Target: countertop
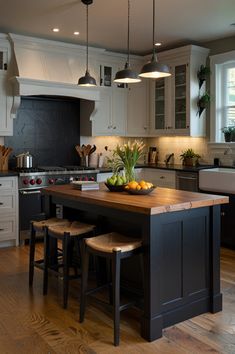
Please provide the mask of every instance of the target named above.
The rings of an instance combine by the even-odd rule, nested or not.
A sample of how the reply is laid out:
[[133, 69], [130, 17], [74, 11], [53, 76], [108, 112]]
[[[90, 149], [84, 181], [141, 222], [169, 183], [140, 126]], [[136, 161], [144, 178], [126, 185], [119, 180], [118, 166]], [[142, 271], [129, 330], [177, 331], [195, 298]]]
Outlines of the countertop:
[[[161, 169], [178, 171], [193, 172], [197, 172], [202, 169], [213, 168], [217, 167], [218, 166], [210, 165], [199, 165], [191, 167], [189, 166], [185, 166], [181, 164], [167, 164], [167, 165], [163, 163], [164, 164], [138, 164], [134, 167], [137, 168], [144, 168]], [[112, 172], [112, 169], [110, 168], [98, 168], [99, 172], [99, 173]]]
[[9, 170], [10, 171], [0, 171], [0, 177], [7, 177], [18, 176], [18, 172]]
[[71, 185], [62, 185], [52, 186], [42, 189], [43, 194], [61, 198], [63, 199], [76, 201], [79, 203], [83, 203], [90, 204], [91, 206], [95, 205], [122, 210], [144, 214], [153, 215], [190, 209], [228, 203], [230, 198], [224, 196], [190, 192], [172, 189], [157, 187], [151, 194], [145, 195], [131, 195], [126, 192], [112, 192], [108, 191], [104, 184], [100, 182], [100, 190], [80, 191], [76, 189]]

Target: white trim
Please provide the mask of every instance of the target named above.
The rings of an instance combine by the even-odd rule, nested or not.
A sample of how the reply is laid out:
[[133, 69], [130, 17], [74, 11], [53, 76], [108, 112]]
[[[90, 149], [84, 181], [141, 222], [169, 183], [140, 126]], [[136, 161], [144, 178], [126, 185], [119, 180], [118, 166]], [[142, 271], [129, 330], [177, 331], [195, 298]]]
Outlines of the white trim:
[[215, 143], [221, 141], [222, 137], [222, 133], [221, 131], [223, 119], [223, 115], [221, 110], [222, 106], [222, 91], [223, 93], [222, 86], [223, 79], [222, 77], [223, 73], [223, 69], [222, 64], [228, 64], [231, 62], [235, 61], [235, 50], [232, 51], [215, 55], [210, 57], [210, 65], [211, 71], [210, 88], [211, 96], [215, 98], [211, 101], [210, 112], [210, 142]]

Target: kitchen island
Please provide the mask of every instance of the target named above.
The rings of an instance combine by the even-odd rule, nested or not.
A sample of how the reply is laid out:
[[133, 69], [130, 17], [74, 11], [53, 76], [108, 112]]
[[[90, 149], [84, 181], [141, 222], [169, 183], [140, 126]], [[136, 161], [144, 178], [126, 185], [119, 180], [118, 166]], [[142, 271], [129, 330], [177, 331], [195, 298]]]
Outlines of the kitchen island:
[[75, 209], [83, 215], [91, 212], [102, 218], [103, 222], [114, 221], [129, 235], [142, 237], [144, 254], [143, 314], [141, 324], [141, 334], [146, 340], [151, 341], [161, 337], [163, 328], [206, 312], [217, 312], [222, 310], [222, 295], [220, 291], [220, 204], [228, 203], [228, 197], [223, 196], [202, 194], [163, 188], [156, 188], [150, 195], [130, 195], [125, 192], [119, 193], [111, 193], [102, 185], [100, 190], [92, 191], [78, 191], [71, 185], [64, 185], [60, 186], [54, 186], [43, 189], [46, 201], [46, 212], [49, 216], [53, 212], [55, 204], [60, 204], [65, 207]]

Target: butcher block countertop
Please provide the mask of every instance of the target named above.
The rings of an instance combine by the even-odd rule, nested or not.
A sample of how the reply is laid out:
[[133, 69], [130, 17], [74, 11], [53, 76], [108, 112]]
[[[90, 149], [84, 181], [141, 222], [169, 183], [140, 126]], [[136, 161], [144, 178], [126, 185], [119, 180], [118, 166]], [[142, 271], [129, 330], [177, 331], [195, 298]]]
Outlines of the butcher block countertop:
[[76, 189], [71, 185], [60, 185], [52, 186], [42, 189], [42, 192], [46, 195], [57, 197], [64, 199], [71, 200], [88, 204], [100, 206], [122, 210], [126, 210], [132, 212], [150, 215], [162, 214], [163, 213], [179, 211], [197, 208], [222, 204], [228, 203], [230, 199], [226, 196], [214, 195], [201, 193], [197, 193], [178, 190], [158, 187], [150, 194], [146, 195], [131, 195], [126, 192], [111, 192], [102, 184], [100, 184], [100, 190], [80, 191]]

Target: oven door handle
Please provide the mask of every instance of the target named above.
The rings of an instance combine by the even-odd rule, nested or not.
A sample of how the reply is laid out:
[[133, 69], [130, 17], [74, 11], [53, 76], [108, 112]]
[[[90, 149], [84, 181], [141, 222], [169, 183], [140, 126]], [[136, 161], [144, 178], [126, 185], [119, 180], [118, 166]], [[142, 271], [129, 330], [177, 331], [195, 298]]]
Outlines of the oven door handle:
[[36, 190], [34, 191], [20, 191], [19, 190], [20, 194], [26, 195], [35, 194], [41, 194], [41, 191], [40, 190]]

